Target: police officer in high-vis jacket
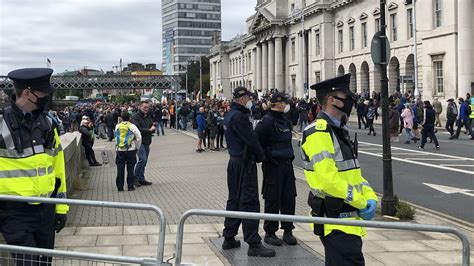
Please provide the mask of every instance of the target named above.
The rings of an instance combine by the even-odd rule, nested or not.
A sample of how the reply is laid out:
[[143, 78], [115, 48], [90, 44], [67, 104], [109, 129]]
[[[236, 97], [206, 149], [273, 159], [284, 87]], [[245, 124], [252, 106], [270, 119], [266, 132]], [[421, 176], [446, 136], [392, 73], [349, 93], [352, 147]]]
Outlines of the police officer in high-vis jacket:
[[[371, 220], [375, 214], [377, 203], [377, 197], [367, 181], [363, 177], [357, 157], [357, 144], [350, 140], [349, 134], [346, 123], [354, 105], [355, 98], [353, 93], [349, 90], [350, 74], [326, 80], [310, 87], [315, 89], [318, 99], [322, 106], [322, 110], [314, 123], [307, 127], [304, 131], [301, 145], [305, 171], [305, 176], [310, 188], [308, 203], [311, 207], [311, 214], [314, 216], [335, 218], [351, 220]], [[354, 226], [325, 225], [314, 225], [314, 233], [319, 236], [325, 248], [326, 265], [364, 265], [364, 258], [362, 252], [362, 237], [366, 235], [365, 228]]]
[[[270, 99], [270, 111], [264, 116], [255, 129], [260, 144], [265, 151], [265, 160], [262, 164], [263, 176], [263, 184], [262, 191], [265, 202], [264, 207], [265, 213], [295, 215], [296, 192], [295, 177], [292, 162], [294, 158], [294, 153], [292, 145], [292, 139], [291, 122], [283, 115], [290, 110], [289, 100], [286, 94], [281, 92], [275, 92]], [[279, 221], [264, 221], [264, 229], [266, 233], [264, 241], [269, 244], [279, 246], [284, 242], [290, 245], [296, 245], [298, 240], [291, 234], [294, 227], [292, 222], [281, 222], [281, 228], [284, 230], [283, 239], [279, 239], [275, 234], [279, 228]]]
[[[224, 122], [224, 131], [230, 159], [227, 168], [227, 182], [229, 195], [227, 201], [226, 210], [231, 211], [260, 212], [258, 188], [258, 183], [256, 163], [264, 161], [265, 153], [259, 143], [256, 135], [253, 130], [249, 117], [252, 106], [252, 94], [245, 87], [237, 87], [233, 93], [233, 101], [231, 105], [231, 110], [225, 115]], [[224, 238], [222, 249], [227, 250], [240, 247], [240, 241], [235, 239], [241, 223], [243, 227], [244, 241], [249, 244], [248, 256], [270, 257], [274, 257], [276, 253], [273, 249], [266, 248], [261, 242], [261, 238], [258, 233], [259, 220], [244, 220], [232, 218], [225, 218], [223, 234]]]
[[[53, 70], [48, 68], [29, 68], [11, 71], [8, 76], [14, 83], [15, 92], [11, 98], [11, 106], [6, 108], [0, 118], [0, 194], [32, 197], [65, 198], [66, 194], [65, 163], [57, 126], [46, 114], [45, 109], [50, 100], [55, 88], [49, 83]], [[55, 231], [59, 232], [65, 225], [68, 206], [63, 204], [52, 205], [47, 204], [0, 201], [0, 230], [8, 244], [15, 245], [54, 249]], [[17, 265], [38, 265], [38, 260], [47, 264], [51, 262], [51, 258], [22, 254], [13, 254], [17, 261]]]

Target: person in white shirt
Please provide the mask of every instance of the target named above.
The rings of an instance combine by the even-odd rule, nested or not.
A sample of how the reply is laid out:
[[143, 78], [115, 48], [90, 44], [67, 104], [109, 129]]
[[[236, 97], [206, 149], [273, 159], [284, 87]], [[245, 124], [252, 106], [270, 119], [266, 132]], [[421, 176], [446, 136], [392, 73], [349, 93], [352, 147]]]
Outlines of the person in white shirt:
[[116, 184], [119, 192], [124, 191], [124, 186], [125, 166], [127, 166], [127, 181], [128, 191], [132, 191], [135, 190], [134, 184], [135, 184], [134, 168], [137, 161], [137, 151], [141, 144], [141, 134], [138, 128], [134, 124], [130, 123], [130, 114], [127, 112], [122, 112], [121, 119], [123, 120], [115, 127], [116, 145], [116, 159], [117, 171]]

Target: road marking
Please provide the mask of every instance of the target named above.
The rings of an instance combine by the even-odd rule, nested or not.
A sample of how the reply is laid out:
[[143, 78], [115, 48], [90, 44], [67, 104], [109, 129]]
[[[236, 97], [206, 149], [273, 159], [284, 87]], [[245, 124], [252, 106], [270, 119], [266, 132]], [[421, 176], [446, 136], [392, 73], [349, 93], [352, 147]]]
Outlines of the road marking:
[[[465, 170], [454, 168], [438, 165], [427, 163], [417, 161], [402, 159], [404, 158], [392, 157], [393, 160], [395, 160], [408, 163], [420, 165], [430, 167], [437, 168], [445, 170], [458, 172], [467, 174], [472, 175], [474, 175], [474, 172], [472, 171]], [[369, 152], [359, 151], [359, 153], [365, 154], [367, 155], [374, 156], [382, 158], [384, 156], [380, 154], [376, 154]]]
[[406, 158], [404, 159], [411, 160], [418, 160], [435, 161], [459, 161], [457, 160], [463, 161], [467, 161], [467, 159], [461, 159], [445, 158], [412, 158], [408, 157], [410, 158]]
[[[449, 158], [458, 159], [463, 159], [471, 161], [474, 161], [474, 159], [462, 157], [455, 156], [437, 153], [422, 151], [410, 149], [401, 148], [397, 147], [392, 147], [392, 150], [399, 150], [417, 153], [420, 154], [431, 155]], [[375, 144], [364, 142], [359, 142], [361, 143], [378, 147], [383, 147], [383, 146], [379, 144]]]
[[464, 189], [453, 187], [452, 187], [441, 185], [427, 183], [423, 183], [423, 184], [441, 192], [447, 194], [461, 194], [466, 195], [472, 197], [474, 197], [474, 190]]
[[460, 165], [446, 164], [441, 164], [441, 166], [445, 166], [458, 167], [474, 167], [474, 165]]

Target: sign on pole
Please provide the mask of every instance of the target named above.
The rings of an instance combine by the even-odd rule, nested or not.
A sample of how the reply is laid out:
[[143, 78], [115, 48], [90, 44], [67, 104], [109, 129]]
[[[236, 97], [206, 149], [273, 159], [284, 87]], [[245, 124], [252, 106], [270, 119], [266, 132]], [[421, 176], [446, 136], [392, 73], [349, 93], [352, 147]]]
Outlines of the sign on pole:
[[[371, 42], [371, 56], [374, 63], [374, 64], [378, 65], [383, 64], [388, 64], [388, 62], [382, 62], [381, 54], [382, 46], [382, 41], [380, 37], [381, 35], [380, 31], [376, 33], [375, 34]], [[388, 40], [385, 41], [386, 47], [386, 57], [385, 57], [387, 61], [390, 60], [390, 45]]]

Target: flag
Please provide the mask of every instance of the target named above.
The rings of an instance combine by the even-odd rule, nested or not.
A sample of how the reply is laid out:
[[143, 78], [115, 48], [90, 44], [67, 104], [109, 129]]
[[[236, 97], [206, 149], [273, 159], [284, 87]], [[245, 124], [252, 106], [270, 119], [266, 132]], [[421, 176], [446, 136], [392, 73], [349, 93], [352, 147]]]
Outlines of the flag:
[[122, 63], [122, 58], [120, 58], [120, 66]]
[[51, 61], [48, 57], [47, 59], [47, 67], [50, 68], [51, 66]]

